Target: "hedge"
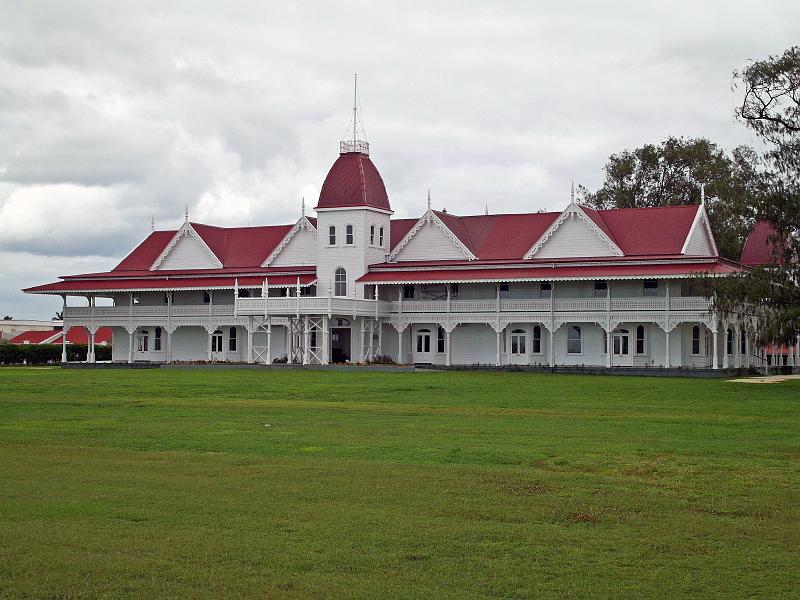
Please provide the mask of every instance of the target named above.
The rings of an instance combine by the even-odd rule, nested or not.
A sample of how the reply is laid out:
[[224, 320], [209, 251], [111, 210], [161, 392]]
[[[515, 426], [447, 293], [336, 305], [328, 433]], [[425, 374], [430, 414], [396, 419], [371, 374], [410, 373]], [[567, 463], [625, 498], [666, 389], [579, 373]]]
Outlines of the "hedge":
[[[0, 364], [44, 364], [61, 362], [62, 348], [61, 344], [0, 344]], [[67, 349], [67, 361], [85, 361], [87, 353], [87, 344], [68, 344]], [[95, 346], [95, 357], [97, 361], [106, 361], [111, 360], [112, 350], [110, 346]]]

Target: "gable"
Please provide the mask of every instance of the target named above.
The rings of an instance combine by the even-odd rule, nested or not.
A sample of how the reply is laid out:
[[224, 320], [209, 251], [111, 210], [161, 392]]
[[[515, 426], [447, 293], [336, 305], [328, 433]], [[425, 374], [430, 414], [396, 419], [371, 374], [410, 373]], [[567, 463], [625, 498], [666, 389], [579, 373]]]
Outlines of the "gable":
[[573, 213], [558, 224], [534, 255], [535, 259], [550, 258], [597, 257], [612, 256], [617, 255], [589, 224]]
[[274, 267], [315, 265], [318, 257], [318, 249], [317, 238], [314, 231], [307, 228], [298, 228], [284, 246], [276, 248], [276, 253], [265, 263]]
[[395, 255], [395, 260], [400, 261], [447, 260], [465, 260], [465, 253], [444, 232], [432, 219], [423, 224], [413, 233], [406, 243]]
[[221, 267], [220, 263], [214, 260], [202, 242], [194, 235], [190, 234], [188, 228], [184, 228], [178, 234], [178, 238], [165, 248], [165, 252], [155, 266], [155, 270], [211, 269]]
[[709, 227], [704, 215], [702, 214], [691, 231], [687, 239], [684, 247], [683, 254], [694, 256], [712, 256], [716, 255], [716, 251], [715, 244], [711, 236]]

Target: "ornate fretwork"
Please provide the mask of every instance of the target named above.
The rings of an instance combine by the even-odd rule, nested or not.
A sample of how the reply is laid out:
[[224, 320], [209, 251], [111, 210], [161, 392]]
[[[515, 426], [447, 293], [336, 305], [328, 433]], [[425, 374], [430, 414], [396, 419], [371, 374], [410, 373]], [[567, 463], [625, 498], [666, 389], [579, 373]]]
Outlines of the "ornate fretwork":
[[149, 270], [157, 270], [181, 238], [185, 236], [192, 236], [198, 243], [203, 251], [208, 257], [218, 268], [222, 268], [223, 264], [215, 254], [211, 250], [203, 239], [195, 230], [187, 220], [183, 225], [176, 233], [152, 265]]
[[563, 222], [570, 218], [579, 217], [595, 235], [602, 242], [608, 247], [612, 255], [620, 256], [624, 256], [624, 254], [617, 244], [589, 217], [578, 204], [574, 202], [570, 204], [544, 233], [524, 256], [525, 259], [532, 259], [535, 255], [558, 229]]
[[261, 266], [266, 268], [274, 261], [293, 238], [298, 231], [307, 230], [311, 231], [316, 237], [317, 230], [306, 216], [302, 216], [276, 247], [265, 260]]

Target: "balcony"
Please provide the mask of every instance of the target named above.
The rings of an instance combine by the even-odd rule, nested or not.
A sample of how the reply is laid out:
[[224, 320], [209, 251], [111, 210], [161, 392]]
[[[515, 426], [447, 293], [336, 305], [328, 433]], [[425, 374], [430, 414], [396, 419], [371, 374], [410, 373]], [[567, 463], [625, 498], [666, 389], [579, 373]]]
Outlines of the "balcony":
[[64, 315], [66, 319], [103, 321], [112, 324], [132, 319], [165, 319], [195, 321], [204, 318], [217, 319], [221, 317], [274, 316], [335, 315], [376, 317], [403, 314], [447, 313], [454, 314], [499, 313], [530, 313], [535, 314], [589, 312], [665, 312], [669, 300], [669, 311], [680, 312], [708, 313], [711, 301], [703, 297], [677, 297], [668, 299], [664, 297], [610, 298], [575, 298], [533, 299], [469, 300], [455, 300], [447, 301], [419, 300], [385, 301], [349, 298], [299, 297], [263, 298], [238, 298], [235, 305], [135, 305], [88, 307], [67, 307]]

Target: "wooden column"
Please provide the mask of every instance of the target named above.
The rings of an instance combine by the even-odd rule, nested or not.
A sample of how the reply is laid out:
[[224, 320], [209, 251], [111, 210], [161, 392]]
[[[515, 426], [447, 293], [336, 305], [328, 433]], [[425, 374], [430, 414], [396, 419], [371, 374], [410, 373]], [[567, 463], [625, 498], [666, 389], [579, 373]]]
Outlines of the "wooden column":
[[446, 362], [446, 366], [451, 366], [451, 331], [445, 328], [445, 342]]
[[[496, 366], [501, 366], [501, 330], [496, 331]], [[499, 297], [498, 300], [499, 303]]]
[[403, 334], [404, 330], [398, 328], [398, 363], [403, 365]]
[[134, 334], [135, 330], [134, 330], [130, 332], [129, 333], [129, 357], [128, 362], [129, 364], [133, 362], [134, 342], [133, 337], [134, 339]]
[[247, 360], [249, 364], [253, 363], [253, 316], [248, 317], [247, 340], [248, 349]]
[[715, 318], [715, 326], [712, 330], [712, 369], [717, 370], [719, 369], [718, 346], [718, 331], [719, 325]]
[[[670, 368], [671, 364], [670, 347], [670, 331], [665, 330], [665, 357], [664, 368]], [[669, 327], [669, 325], [666, 326]]]
[[723, 352], [722, 369], [728, 369], [730, 365], [729, 363], [728, 344], [728, 324], [724, 322], [723, 327]]

